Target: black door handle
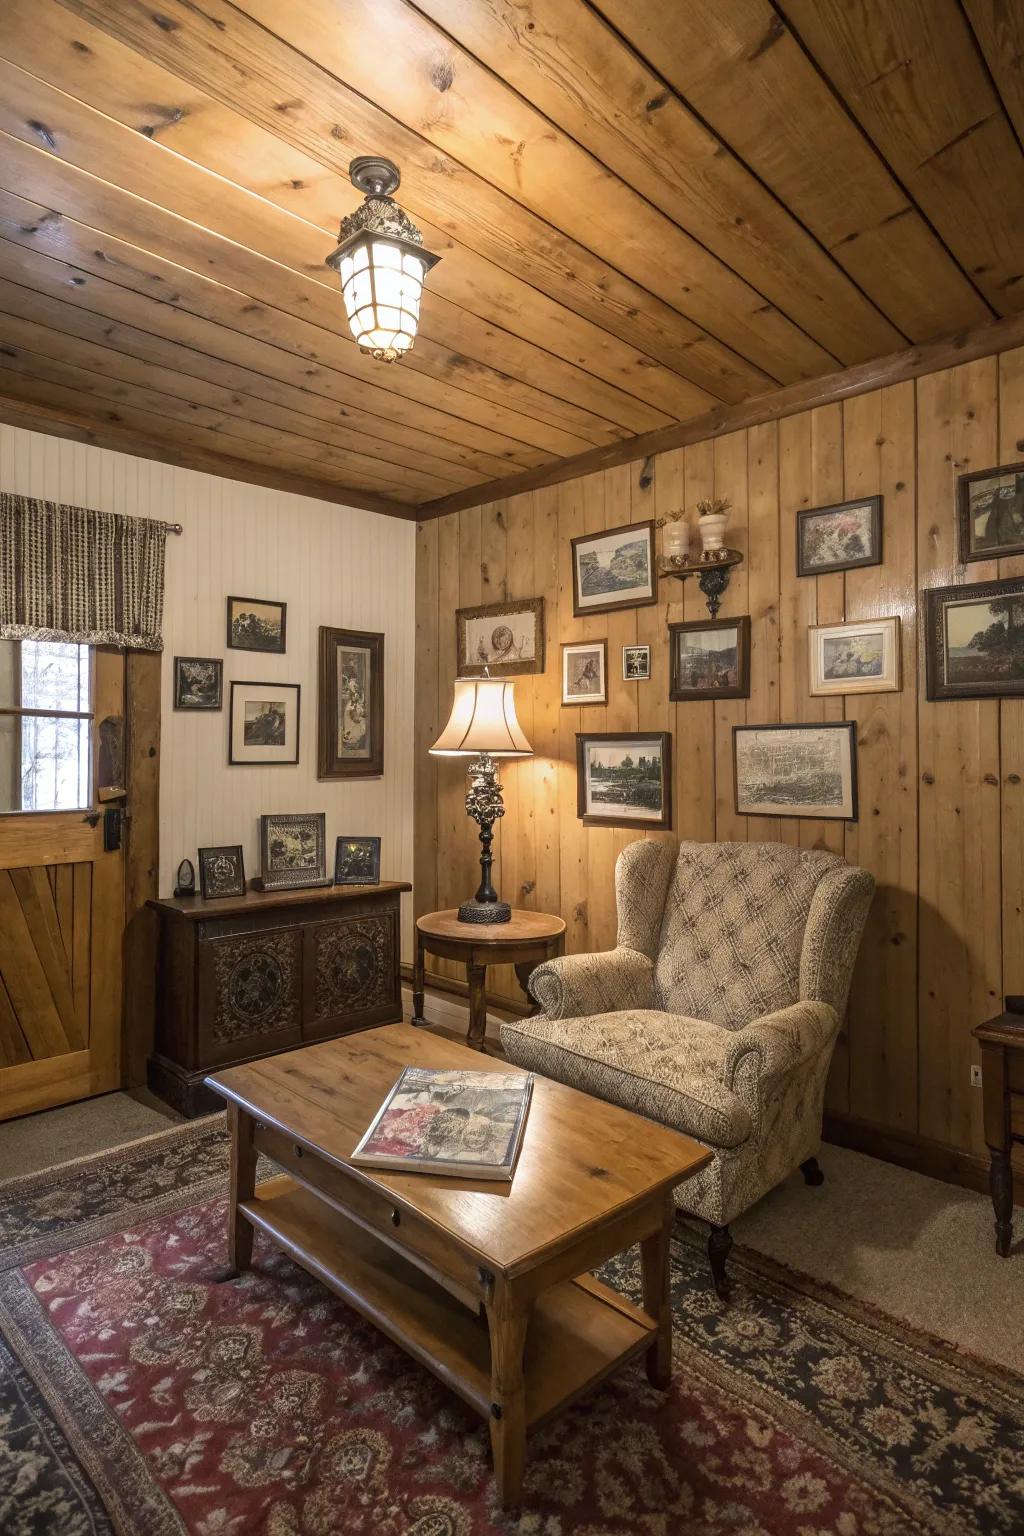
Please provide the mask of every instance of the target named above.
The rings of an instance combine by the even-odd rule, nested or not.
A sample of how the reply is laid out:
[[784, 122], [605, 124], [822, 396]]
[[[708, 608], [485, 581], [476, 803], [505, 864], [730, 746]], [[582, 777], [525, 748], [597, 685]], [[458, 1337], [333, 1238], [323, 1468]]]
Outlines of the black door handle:
[[107, 808], [103, 814], [103, 824], [104, 850], [108, 852], [120, 849], [121, 845], [121, 831], [122, 813], [120, 807], [115, 806]]

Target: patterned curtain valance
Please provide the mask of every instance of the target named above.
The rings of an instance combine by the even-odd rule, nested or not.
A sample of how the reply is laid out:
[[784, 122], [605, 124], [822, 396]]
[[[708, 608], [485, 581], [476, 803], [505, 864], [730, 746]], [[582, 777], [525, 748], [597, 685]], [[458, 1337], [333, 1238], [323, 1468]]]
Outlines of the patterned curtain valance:
[[104, 513], [42, 501], [9, 493], [0, 493], [0, 637], [59, 640], [161, 651], [166, 530], [162, 521]]

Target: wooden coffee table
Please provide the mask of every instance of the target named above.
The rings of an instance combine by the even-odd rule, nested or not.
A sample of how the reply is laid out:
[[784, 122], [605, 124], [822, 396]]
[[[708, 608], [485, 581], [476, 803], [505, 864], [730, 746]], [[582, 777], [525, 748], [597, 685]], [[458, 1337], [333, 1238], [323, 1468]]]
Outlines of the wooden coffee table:
[[[671, 1368], [669, 1245], [673, 1213], [672, 1188], [710, 1160], [710, 1152], [685, 1136], [547, 1079], [537, 1078], [517, 1170], [512, 1185], [355, 1167], [348, 1157], [405, 1065], [481, 1070], [480, 1056], [464, 1046], [399, 1023], [227, 1069], [206, 1080], [228, 1103], [231, 1145], [228, 1278], [251, 1266], [254, 1229], [264, 1233], [488, 1419], [498, 1489], [504, 1505], [519, 1502], [528, 1432], [640, 1353], [653, 1384], [668, 1387]], [[638, 1242], [642, 1247], [643, 1309], [594, 1278], [588, 1271]], [[255, 1188], [256, 1157], [262, 1151], [286, 1172]], [[489, 1061], [487, 1070], [517, 1071], [505, 1062]]]

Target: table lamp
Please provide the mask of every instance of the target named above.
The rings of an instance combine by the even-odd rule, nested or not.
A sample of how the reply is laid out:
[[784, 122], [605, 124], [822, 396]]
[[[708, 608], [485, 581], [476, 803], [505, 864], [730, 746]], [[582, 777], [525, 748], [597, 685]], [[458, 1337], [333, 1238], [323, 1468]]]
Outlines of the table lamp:
[[452, 712], [439, 738], [429, 750], [432, 755], [473, 757], [468, 770], [469, 784], [465, 802], [468, 815], [479, 824], [481, 881], [475, 897], [462, 903], [458, 910], [459, 921], [482, 924], [507, 923], [511, 917], [511, 904], [500, 900], [491, 880], [493, 823], [504, 815], [501, 785], [497, 778], [495, 757], [527, 757], [533, 751], [517, 719], [514, 698], [514, 685], [511, 681], [483, 677], [455, 680]]

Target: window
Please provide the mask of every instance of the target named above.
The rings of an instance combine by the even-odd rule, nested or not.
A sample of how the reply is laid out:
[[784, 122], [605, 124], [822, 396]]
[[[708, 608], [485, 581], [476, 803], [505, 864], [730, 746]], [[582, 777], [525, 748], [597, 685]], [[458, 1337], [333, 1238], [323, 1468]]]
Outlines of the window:
[[68, 642], [0, 641], [0, 812], [58, 811], [89, 807], [91, 792], [91, 656], [89, 647]]

